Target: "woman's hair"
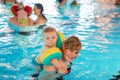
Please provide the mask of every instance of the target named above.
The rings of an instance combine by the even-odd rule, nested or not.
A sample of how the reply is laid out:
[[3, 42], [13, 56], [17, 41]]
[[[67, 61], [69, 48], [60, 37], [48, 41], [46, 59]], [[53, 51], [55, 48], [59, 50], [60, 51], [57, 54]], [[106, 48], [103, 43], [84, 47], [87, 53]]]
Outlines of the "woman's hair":
[[78, 37], [74, 36], [70, 36], [72, 37], [67, 38], [63, 43], [64, 48], [66, 49], [70, 49], [72, 51], [77, 50], [81, 50], [82, 46], [81, 42]]
[[41, 15], [42, 13], [44, 9], [43, 10], [43, 5], [39, 3], [36, 3], [35, 6], [39, 9], [41, 9]]
[[39, 9], [41, 9], [41, 12], [40, 12], [45, 19], [47, 20], [45, 16], [43, 14], [44, 9], [42, 4], [38, 3], [36, 3], [35, 6]]

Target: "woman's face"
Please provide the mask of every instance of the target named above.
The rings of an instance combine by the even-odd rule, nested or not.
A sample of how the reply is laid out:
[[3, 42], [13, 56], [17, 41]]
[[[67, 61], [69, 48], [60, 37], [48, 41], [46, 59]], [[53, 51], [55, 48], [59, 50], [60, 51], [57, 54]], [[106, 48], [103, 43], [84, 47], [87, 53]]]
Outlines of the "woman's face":
[[39, 8], [36, 6], [34, 6], [34, 10], [35, 14], [40, 14], [41, 9], [37, 9]]
[[70, 62], [75, 58], [78, 56], [79, 51], [77, 50], [73, 50], [73, 51], [69, 49], [64, 49], [63, 52], [63, 57], [66, 61]]

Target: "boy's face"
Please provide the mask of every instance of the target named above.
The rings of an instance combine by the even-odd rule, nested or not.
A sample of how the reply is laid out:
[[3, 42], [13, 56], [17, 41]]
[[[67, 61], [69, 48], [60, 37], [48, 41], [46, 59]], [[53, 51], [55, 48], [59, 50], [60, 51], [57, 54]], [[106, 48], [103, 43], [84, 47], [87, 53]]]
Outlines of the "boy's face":
[[57, 37], [57, 33], [54, 31], [51, 32], [43, 33], [43, 40], [45, 44], [45, 46], [50, 47], [55, 47], [56, 45]]
[[65, 60], [70, 62], [75, 58], [78, 56], [79, 50], [73, 50], [73, 51], [69, 49], [64, 49], [63, 52], [63, 56]]

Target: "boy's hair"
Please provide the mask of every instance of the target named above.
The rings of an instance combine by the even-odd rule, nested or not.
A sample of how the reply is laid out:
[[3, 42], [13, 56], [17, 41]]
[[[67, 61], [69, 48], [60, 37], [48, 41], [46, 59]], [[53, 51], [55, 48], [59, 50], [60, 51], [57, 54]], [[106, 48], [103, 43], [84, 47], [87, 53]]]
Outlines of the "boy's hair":
[[56, 29], [52, 27], [47, 27], [43, 29], [42, 34], [44, 33], [51, 32], [55, 31], [57, 33]]
[[64, 48], [66, 49], [70, 49], [72, 51], [77, 50], [81, 50], [82, 46], [82, 45], [78, 37], [74, 36], [70, 36], [72, 37], [67, 38], [63, 43]]

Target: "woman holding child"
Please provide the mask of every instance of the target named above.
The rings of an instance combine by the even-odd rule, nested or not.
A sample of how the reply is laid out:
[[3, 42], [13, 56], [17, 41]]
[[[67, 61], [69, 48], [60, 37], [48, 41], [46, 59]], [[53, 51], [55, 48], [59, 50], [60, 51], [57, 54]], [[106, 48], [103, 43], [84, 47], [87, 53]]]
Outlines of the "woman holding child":
[[[78, 56], [78, 54], [82, 47], [81, 43], [78, 37], [74, 36], [72, 36], [70, 37], [63, 42], [62, 49], [62, 57], [59, 61], [59, 63], [63, 64], [68, 68], [64, 69], [65, 68], [57, 69], [59, 70], [53, 73], [52, 72], [48, 72], [44, 74], [45, 71], [44, 70], [41, 72], [39, 73], [42, 75], [39, 75], [39, 79], [42, 80], [63, 80], [63, 78], [62, 77], [67, 74], [69, 74], [71, 69], [72, 61], [74, 59]], [[46, 75], [46, 76], [43, 75], [47, 74]], [[67, 69], [67, 73], [66, 71]]]
[[[40, 74], [39, 76], [38, 73], [31, 76], [35, 78], [39, 77], [37, 78], [40, 80], [62, 80], [62, 76], [69, 73], [70, 71], [71, 64], [72, 60], [78, 56], [78, 54], [82, 47], [82, 45], [78, 37], [74, 36], [72, 36], [68, 38], [63, 42], [62, 47], [62, 56], [60, 60], [56, 59], [57, 58], [52, 58], [50, 61], [52, 65], [45, 65], [44, 63], [43, 70], [39, 72]], [[58, 39], [57, 35], [57, 31], [53, 28], [49, 27], [45, 27], [47, 28], [43, 29], [42, 35], [43, 35], [44, 46], [42, 48], [41, 52], [36, 58], [36, 62], [39, 64], [41, 64], [40, 60], [39, 60], [41, 55], [45, 53], [42, 53], [50, 48], [55, 47], [56, 45], [57, 38], [56, 40], [57, 37]], [[50, 55], [50, 52], [49, 53]]]

